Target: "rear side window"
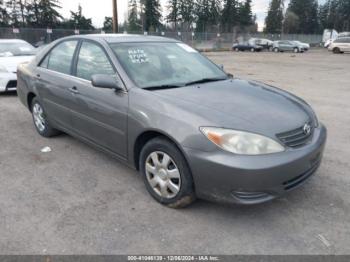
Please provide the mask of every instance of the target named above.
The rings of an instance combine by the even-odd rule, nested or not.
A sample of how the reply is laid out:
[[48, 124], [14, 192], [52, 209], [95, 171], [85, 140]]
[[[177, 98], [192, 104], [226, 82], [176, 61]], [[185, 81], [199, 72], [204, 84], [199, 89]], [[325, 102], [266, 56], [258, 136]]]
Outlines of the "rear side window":
[[102, 48], [98, 45], [90, 42], [83, 42], [83, 43], [80, 49], [77, 66], [77, 77], [90, 81], [91, 81], [92, 75], [97, 74], [114, 75], [115, 71], [110, 62], [106, 54]]
[[48, 69], [54, 71], [65, 74], [70, 74], [71, 72], [71, 67], [74, 54], [78, 41], [74, 40], [75, 41], [67, 41], [62, 43], [58, 45], [52, 50], [51, 51], [42, 62], [40, 66]]

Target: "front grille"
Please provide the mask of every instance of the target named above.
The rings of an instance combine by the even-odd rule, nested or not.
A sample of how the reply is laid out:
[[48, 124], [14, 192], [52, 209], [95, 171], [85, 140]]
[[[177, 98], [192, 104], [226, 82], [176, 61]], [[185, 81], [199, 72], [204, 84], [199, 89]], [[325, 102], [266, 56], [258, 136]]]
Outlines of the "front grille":
[[304, 126], [290, 131], [278, 134], [277, 133], [277, 138], [285, 145], [292, 148], [296, 148], [301, 147], [308, 143], [311, 139], [314, 132], [314, 127], [313, 123], [309, 123], [309, 124], [311, 128], [311, 132], [307, 134], [304, 130]]
[[17, 81], [15, 80], [11, 80], [13, 81], [9, 81], [6, 87], [7, 88], [16, 88], [17, 86]]

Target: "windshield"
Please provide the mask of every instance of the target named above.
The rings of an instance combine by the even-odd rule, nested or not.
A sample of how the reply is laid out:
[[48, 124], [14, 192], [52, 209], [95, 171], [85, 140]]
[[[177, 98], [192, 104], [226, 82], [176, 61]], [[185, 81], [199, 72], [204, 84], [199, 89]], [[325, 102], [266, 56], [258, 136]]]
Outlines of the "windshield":
[[0, 43], [0, 57], [22, 56], [31, 56], [36, 54], [36, 51], [34, 47], [27, 43], [23, 42], [8, 42], [4, 43]]
[[164, 43], [145, 42], [141, 43], [115, 43], [110, 45], [118, 59], [129, 76], [139, 87], [144, 88], [163, 86], [181, 86], [198, 81], [203, 81], [204, 79], [219, 80], [227, 79], [228, 77], [220, 68], [206, 58], [190, 47], [182, 43]]

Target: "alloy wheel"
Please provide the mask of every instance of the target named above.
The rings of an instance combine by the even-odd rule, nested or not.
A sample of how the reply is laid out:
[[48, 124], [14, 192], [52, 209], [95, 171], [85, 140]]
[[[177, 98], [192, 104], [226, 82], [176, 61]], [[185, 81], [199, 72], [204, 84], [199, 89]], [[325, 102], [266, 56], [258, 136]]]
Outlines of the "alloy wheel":
[[145, 165], [146, 176], [149, 184], [153, 191], [162, 198], [171, 199], [177, 196], [180, 191], [181, 187], [181, 177], [180, 172], [177, 166], [172, 158], [166, 153], [157, 151], [152, 153], [147, 157]]
[[33, 114], [34, 122], [37, 128], [40, 132], [43, 132], [45, 130], [46, 126], [46, 124], [43, 110], [40, 104], [36, 103], [33, 107]]

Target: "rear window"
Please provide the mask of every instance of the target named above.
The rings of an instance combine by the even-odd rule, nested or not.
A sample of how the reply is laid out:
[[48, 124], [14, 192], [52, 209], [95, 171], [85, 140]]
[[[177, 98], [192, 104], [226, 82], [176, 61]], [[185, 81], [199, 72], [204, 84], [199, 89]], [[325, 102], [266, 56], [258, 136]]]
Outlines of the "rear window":
[[40, 65], [40, 67], [46, 68], [50, 70], [65, 74], [70, 74], [71, 72], [71, 67], [74, 54], [78, 41], [74, 40], [75, 41], [68, 41], [58, 44], [45, 58]]
[[11, 42], [8, 42], [0, 43], [0, 57], [4, 57], [21, 56], [32, 56], [36, 54], [36, 51], [34, 47], [28, 43], [26, 42], [15, 41]]

